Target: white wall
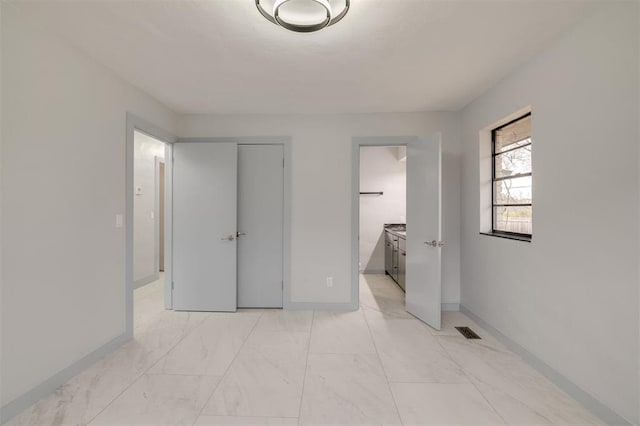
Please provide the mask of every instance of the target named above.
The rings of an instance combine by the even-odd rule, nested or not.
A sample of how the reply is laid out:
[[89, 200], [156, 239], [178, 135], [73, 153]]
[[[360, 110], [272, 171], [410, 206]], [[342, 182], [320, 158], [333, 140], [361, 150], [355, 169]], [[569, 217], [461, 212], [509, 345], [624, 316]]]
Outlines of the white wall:
[[406, 153], [406, 147], [362, 147], [360, 151], [360, 191], [384, 192], [383, 196], [371, 195], [360, 195], [360, 251], [359, 256], [360, 270], [366, 273], [384, 273], [385, 267], [385, 255], [384, 224], [395, 223], [406, 223], [406, 161], [400, 161], [397, 150], [401, 149]]
[[7, 403], [114, 338], [125, 332], [125, 286], [124, 229], [115, 229], [115, 214], [125, 212], [125, 119], [129, 111], [171, 131], [175, 130], [176, 118], [172, 112], [71, 47], [36, 29], [5, 2], [2, 6], [2, 158], [1, 171], [3, 207], [2, 218], [2, 280], [4, 295], [2, 309], [2, 404]]
[[[367, 136], [429, 135], [437, 131], [443, 131], [443, 238], [449, 242], [443, 251], [443, 303], [455, 303], [459, 302], [459, 206], [460, 202], [459, 181], [460, 172], [457, 116], [452, 113], [401, 113], [393, 114], [317, 115], [192, 115], [183, 117], [179, 134], [186, 137], [277, 136], [292, 136], [292, 255], [291, 262], [292, 302], [345, 303], [350, 302], [351, 234], [351, 159], [352, 136]], [[330, 289], [326, 285], [326, 276], [334, 277], [334, 286]]]
[[[463, 110], [462, 293], [463, 305], [597, 399], [630, 421], [638, 421], [638, 226], [638, 3], [604, 2], [595, 14], [570, 31], [547, 50], [514, 72]], [[533, 112], [533, 242], [527, 243], [479, 235], [479, 131], [494, 122], [530, 104]]]
[[[134, 135], [134, 224], [133, 228], [134, 262], [134, 281], [148, 282], [158, 276], [156, 246], [156, 223], [159, 217], [155, 217], [156, 199], [156, 157], [164, 162], [164, 143], [158, 140], [136, 131]], [[140, 193], [136, 192], [138, 188], [142, 189]]]

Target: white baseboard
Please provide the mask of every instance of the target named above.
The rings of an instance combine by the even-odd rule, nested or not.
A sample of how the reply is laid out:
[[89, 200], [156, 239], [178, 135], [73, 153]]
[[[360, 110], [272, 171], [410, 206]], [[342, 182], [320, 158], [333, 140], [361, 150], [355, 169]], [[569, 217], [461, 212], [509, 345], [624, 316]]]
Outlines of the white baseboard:
[[454, 312], [460, 311], [460, 303], [442, 303], [441, 306], [441, 311], [446, 312], [447, 312], [456, 311]]
[[141, 287], [145, 285], [158, 280], [159, 279], [159, 275], [160, 274], [156, 273], [140, 279], [133, 282], [133, 288], [136, 289]]
[[284, 304], [283, 309], [288, 310], [311, 310], [334, 311], [354, 311], [359, 308], [350, 302], [346, 303], [326, 303], [304, 302], [288, 302]]
[[369, 269], [359, 272], [362, 274], [370, 274], [381, 275], [385, 275], [386, 273], [384, 269], [380, 270], [376, 269], [372, 269], [368, 270]]

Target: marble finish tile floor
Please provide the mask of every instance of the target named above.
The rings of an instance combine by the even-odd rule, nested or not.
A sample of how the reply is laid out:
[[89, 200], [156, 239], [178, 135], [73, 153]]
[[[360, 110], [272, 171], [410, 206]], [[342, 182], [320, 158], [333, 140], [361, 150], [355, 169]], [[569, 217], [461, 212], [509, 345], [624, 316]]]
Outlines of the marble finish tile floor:
[[[362, 275], [360, 279], [360, 310], [352, 312], [257, 310], [240, 310], [236, 313], [189, 313], [164, 310], [161, 280], [135, 290], [134, 339], [101, 360], [7, 423], [11, 425], [407, 425], [582, 425], [603, 424], [583, 407], [508, 350], [483, 329], [460, 312], [444, 312], [442, 330], [433, 330], [404, 311], [404, 292], [388, 277], [383, 275]], [[465, 340], [453, 327], [462, 325], [471, 326], [483, 340]]]

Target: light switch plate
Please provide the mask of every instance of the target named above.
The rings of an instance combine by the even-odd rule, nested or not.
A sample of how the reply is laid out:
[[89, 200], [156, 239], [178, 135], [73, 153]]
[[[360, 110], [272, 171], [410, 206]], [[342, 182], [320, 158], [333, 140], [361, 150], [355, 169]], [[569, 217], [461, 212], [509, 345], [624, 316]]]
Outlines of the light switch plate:
[[116, 214], [115, 219], [115, 227], [118, 228], [122, 228], [123, 226], [123, 215], [121, 214]]

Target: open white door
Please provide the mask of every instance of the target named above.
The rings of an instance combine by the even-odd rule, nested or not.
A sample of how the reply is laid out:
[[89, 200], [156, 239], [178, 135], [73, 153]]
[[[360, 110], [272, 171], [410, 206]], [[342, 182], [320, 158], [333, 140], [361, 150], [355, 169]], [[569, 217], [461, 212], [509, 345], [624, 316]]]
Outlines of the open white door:
[[191, 311], [235, 311], [237, 306], [236, 254], [237, 182], [237, 145], [233, 143], [175, 143], [173, 149], [173, 283], [173, 309]]
[[407, 147], [407, 218], [406, 295], [406, 310], [438, 331], [441, 327], [441, 253], [442, 249], [441, 232], [441, 135], [438, 133], [432, 136], [409, 143]]

